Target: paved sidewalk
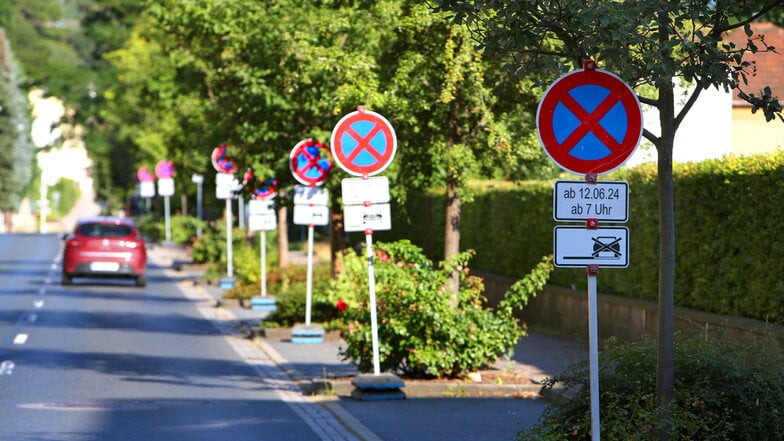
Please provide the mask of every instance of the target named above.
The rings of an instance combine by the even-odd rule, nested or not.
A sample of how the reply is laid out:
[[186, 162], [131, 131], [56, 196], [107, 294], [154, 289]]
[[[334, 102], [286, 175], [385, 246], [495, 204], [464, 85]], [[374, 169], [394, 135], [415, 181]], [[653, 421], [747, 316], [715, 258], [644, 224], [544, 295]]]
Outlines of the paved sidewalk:
[[[302, 398], [318, 402], [359, 439], [368, 441], [463, 440], [513, 440], [517, 432], [535, 423], [547, 405], [546, 400], [533, 393], [532, 398], [506, 397], [458, 397], [459, 393], [444, 393], [444, 388], [430, 395], [417, 393], [414, 398], [407, 393], [408, 383], [404, 389], [408, 397], [404, 400], [382, 401], [357, 401], [342, 393], [317, 395]], [[338, 350], [343, 341], [328, 341], [316, 344], [297, 344], [281, 338], [262, 338], [257, 341], [258, 348], [296, 383], [304, 384], [316, 379], [348, 377], [358, 374], [356, 369], [339, 358]], [[511, 360], [500, 361], [495, 368], [515, 371], [538, 381], [558, 373], [569, 364], [587, 356], [587, 350], [572, 342], [533, 331], [520, 341]], [[225, 302], [219, 308], [223, 315], [236, 324], [245, 323], [255, 327], [268, 312], [253, 311]], [[166, 267], [185, 257], [176, 248], [152, 247], [153, 262]], [[216, 287], [183, 283], [183, 288], [200, 292], [202, 297], [218, 301], [224, 291]], [[178, 272], [183, 281], [196, 278], [193, 274]], [[307, 388], [303, 388], [303, 395], [307, 395]]]

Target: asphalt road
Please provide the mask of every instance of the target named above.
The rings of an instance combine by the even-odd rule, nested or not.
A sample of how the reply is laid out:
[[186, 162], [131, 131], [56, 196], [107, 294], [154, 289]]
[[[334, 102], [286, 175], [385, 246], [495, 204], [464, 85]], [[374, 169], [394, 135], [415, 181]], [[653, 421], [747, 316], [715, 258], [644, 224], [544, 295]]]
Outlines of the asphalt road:
[[136, 288], [131, 280], [103, 280], [75, 279], [74, 286], [60, 286], [59, 254], [61, 242], [57, 235], [38, 235], [0, 234], [0, 440], [29, 441], [196, 440], [283, 440], [356, 439], [319, 407], [297, 397], [301, 395], [290, 390], [271, 364], [255, 355], [242, 341], [205, 316], [199, 300], [179, 291], [175, 280], [165, 277], [161, 268], [150, 265], [148, 287]]

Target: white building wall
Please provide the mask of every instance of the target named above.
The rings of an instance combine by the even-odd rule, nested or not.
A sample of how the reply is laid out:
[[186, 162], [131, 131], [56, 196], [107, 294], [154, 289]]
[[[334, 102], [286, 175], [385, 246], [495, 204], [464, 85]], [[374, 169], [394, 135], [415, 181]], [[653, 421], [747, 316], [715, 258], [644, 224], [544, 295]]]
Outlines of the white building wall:
[[[732, 94], [712, 88], [702, 91], [698, 100], [692, 107], [677, 131], [674, 145], [673, 158], [675, 162], [693, 162], [713, 158], [719, 158], [731, 152], [732, 142]], [[656, 152], [654, 147], [643, 138], [641, 145], [625, 165], [632, 166], [645, 162], [656, 160]], [[658, 109], [643, 104], [643, 122], [646, 129], [657, 136], [661, 133], [658, 117]], [[693, 88], [689, 89], [676, 85], [676, 113], [681, 110]]]

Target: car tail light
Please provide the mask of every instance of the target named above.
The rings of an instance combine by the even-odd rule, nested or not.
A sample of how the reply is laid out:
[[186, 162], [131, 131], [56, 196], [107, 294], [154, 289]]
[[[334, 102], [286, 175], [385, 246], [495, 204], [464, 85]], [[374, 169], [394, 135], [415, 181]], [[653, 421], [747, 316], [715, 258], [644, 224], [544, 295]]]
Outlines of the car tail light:
[[143, 244], [138, 241], [127, 240], [129, 241], [125, 241], [121, 242], [121, 246], [131, 249], [141, 248]]
[[71, 238], [66, 242], [66, 246], [69, 247], [75, 248], [80, 246], [80, 244], [79, 240], [75, 238]]

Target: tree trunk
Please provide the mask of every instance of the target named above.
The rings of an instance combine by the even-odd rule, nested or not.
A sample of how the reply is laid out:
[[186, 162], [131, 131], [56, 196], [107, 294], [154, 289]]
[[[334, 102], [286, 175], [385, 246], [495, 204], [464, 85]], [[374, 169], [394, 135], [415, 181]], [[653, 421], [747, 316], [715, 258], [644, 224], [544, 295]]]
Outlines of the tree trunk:
[[333, 197], [330, 211], [330, 237], [331, 259], [331, 274], [333, 278], [344, 271], [343, 261], [341, 257], [343, 251], [347, 246], [346, 235], [344, 231], [344, 217], [342, 209], [337, 197]]
[[277, 217], [278, 235], [278, 268], [286, 268], [289, 263], [289, 253], [287, 211], [287, 205], [283, 202], [286, 198], [286, 190], [279, 190], [277, 195], [278, 201]]
[[4, 216], [5, 232], [10, 234], [13, 230], [13, 220], [14, 212], [13, 212], [9, 210], [4, 212]]
[[[659, 87], [660, 101], [660, 121], [662, 129], [660, 142], [658, 146], [658, 176], [660, 237], [659, 254], [659, 293], [658, 316], [658, 342], [656, 395], [659, 406], [667, 406], [672, 402], [674, 394], [674, 357], [675, 353], [674, 330], [674, 304], [676, 252], [673, 164], [673, 151], [675, 128], [673, 124], [675, 115], [673, 87]], [[669, 441], [672, 436], [672, 425], [664, 424], [660, 431], [660, 441]], [[672, 413], [665, 410], [661, 416], [667, 421], [672, 417]]]
[[[448, 170], [447, 175], [445, 221], [444, 252], [444, 260], [457, 255], [460, 251], [460, 233], [461, 211], [461, 202], [457, 190], [457, 181], [454, 170]], [[457, 305], [457, 296], [459, 289], [459, 273], [455, 271], [450, 276], [448, 284], [448, 288], [451, 294], [453, 306]]]

